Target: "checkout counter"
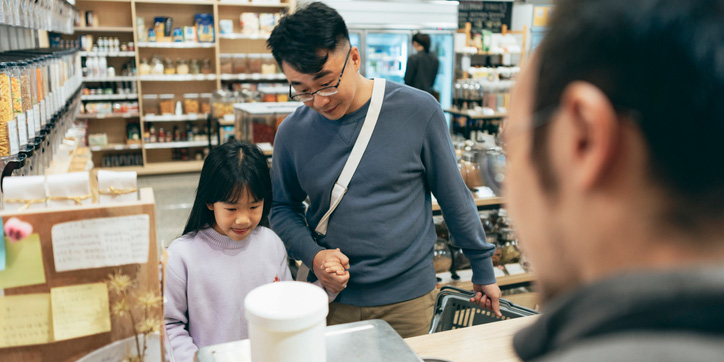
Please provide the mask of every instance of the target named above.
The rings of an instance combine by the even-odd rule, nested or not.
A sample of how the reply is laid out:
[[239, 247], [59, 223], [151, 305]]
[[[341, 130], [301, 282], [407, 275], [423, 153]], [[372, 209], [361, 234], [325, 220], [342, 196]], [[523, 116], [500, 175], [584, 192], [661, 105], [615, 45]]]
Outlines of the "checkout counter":
[[[512, 347], [512, 340], [515, 333], [534, 322], [539, 316], [529, 316], [453, 330], [403, 339], [385, 322], [378, 320], [366, 321], [326, 327], [325, 334], [327, 345], [327, 362], [387, 361], [392, 362], [446, 361], [453, 362], [476, 361], [519, 361]], [[199, 362], [251, 362], [248, 339], [205, 347], [200, 349], [197, 356]]]

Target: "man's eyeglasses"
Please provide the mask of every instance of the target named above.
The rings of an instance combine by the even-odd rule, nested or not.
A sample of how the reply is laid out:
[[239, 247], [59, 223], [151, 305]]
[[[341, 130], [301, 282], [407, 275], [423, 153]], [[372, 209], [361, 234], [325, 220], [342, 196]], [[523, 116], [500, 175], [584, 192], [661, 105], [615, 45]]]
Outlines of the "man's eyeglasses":
[[320, 89], [314, 92], [311, 92], [295, 94], [292, 86], [290, 85], [289, 93], [289, 97], [294, 100], [304, 102], [312, 101], [314, 98], [314, 94], [327, 97], [338, 93], [338, 87], [341, 81], [351, 50], [351, 46], [346, 56], [345, 61], [336, 85], [332, 86], [328, 86]]
[[506, 143], [512, 136], [519, 135], [526, 132], [531, 131], [546, 124], [547, 124], [553, 120], [553, 113], [558, 110], [558, 104], [553, 104], [543, 108], [540, 110], [534, 113], [529, 117], [530, 121], [526, 124], [525, 123], [521, 124], [521, 128], [515, 129], [515, 132], [511, 135], [510, 125], [507, 119], [504, 120], [503, 125], [498, 138], [500, 145], [505, 152], [507, 150]]

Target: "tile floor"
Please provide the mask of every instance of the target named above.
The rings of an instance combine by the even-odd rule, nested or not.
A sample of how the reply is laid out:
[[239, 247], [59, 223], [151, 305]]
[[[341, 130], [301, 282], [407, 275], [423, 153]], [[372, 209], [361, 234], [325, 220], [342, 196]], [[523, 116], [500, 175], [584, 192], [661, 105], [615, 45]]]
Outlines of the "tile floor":
[[161, 247], [165, 248], [175, 239], [181, 235], [193, 203], [200, 174], [201, 173], [189, 173], [185, 174], [180, 174], [149, 176], [139, 176], [138, 181], [139, 188], [146, 187], [152, 187], [154, 192], [156, 206], [157, 244]]

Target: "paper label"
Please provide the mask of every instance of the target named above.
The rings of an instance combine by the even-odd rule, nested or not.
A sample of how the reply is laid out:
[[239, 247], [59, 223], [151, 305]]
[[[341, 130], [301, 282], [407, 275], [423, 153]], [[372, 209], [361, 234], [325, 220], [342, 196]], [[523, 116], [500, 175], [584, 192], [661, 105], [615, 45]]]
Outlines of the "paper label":
[[108, 290], [105, 283], [92, 283], [62, 287], [51, 288], [51, 302], [54, 337], [56, 341], [64, 340], [111, 331]]
[[18, 130], [17, 125], [17, 120], [12, 120], [7, 122], [8, 134], [10, 150], [11, 155], [17, 155], [19, 151]]
[[46, 103], [45, 98], [44, 100], [40, 102], [40, 118], [41, 126], [45, 126], [47, 124], [46, 113]]
[[27, 111], [27, 128], [28, 138], [31, 139], [35, 137], [36, 137], [34, 114], [33, 109], [31, 109]]
[[19, 142], [21, 146], [27, 145], [28, 141], [28, 132], [26, 118], [25, 114], [21, 113], [17, 115], [18, 124], [18, 128]]
[[48, 343], [52, 342], [52, 337], [50, 323], [51, 316], [50, 293], [40, 293], [38, 294], [28, 294], [0, 297], [0, 348]]
[[525, 274], [526, 272], [523, 268], [519, 263], [512, 263], [510, 264], [505, 264], [505, 268], [509, 275], [512, 275]]
[[40, 108], [39, 104], [37, 104], [33, 106], [33, 118], [35, 126], [35, 132], [37, 133], [41, 130], [42, 126], [40, 118], [41, 114], [40, 113]]
[[150, 238], [150, 222], [147, 214], [120, 217], [102, 218], [83, 220], [57, 224], [52, 227], [52, 240], [56, 272], [131, 264], [139, 264], [148, 262]]
[[506, 275], [504, 271], [501, 269], [497, 267], [494, 267], [494, 275], [496, 278], [503, 277]]

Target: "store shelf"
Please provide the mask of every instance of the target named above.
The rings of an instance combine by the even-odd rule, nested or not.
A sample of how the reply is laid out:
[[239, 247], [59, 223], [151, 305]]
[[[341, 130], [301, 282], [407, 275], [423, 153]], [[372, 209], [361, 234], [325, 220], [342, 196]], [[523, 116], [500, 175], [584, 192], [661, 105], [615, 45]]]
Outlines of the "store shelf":
[[135, 52], [131, 51], [127, 51], [123, 52], [124, 51], [116, 52], [98, 52], [92, 51], [90, 52], [86, 51], [82, 51], [78, 53], [81, 55], [79, 56], [86, 57], [92, 56], [105, 57], [135, 57]]
[[214, 43], [205, 43], [183, 42], [141, 42], [136, 45], [139, 48], [163, 48], [184, 49], [207, 48], [215, 48], [216, 44]]
[[192, 75], [143, 75], [138, 78], [142, 81], [211, 81], [216, 80], [216, 74], [206, 74]]
[[507, 113], [502, 113], [486, 114], [469, 110], [462, 110], [464, 111], [453, 109], [446, 109], [443, 111], [449, 113], [454, 116], [461, 116], [466, 117], [470, 119], [476, 120], [483, 119], [503, 119], [507, 117]]
[[139, 176], [146, 175], [168, 174], [179, 173], [200, 172], [203, 166], [203, 161], [198, 161], [195, 160], [191, 161], [180, 161], [160, 162], [148, 163], [144, 166], [105, 167], [101, 167], [100, 169], [114, 171], [135, 171]]
[[285, 74], [281, 73], [275, 74], [221, 74], [220, 77], [221, 80], [246, 80], [269, 81], [277, 81], [286, 80]]
[[[472, 290], [473, 286], [470, 276], [472, 276], [472, 271], [468, 270], [457, 271], [461, 278], [460, 280], [456, 280], [450, 281], [449, 276], [449, 272], [437, 274], [443, 281], [436, 286], [439, 288], [448, 285], [457, 287], [468, 290]], [[535, 274], [527, 271], [526, 273], [513, 275], [507, 275], [496, 277], [496, 281], [499, 287], [506, 289], [503, 287], [514, 286], [518, 286], [522, 284], [527, 284], [535, 281]]]
[[207, 115], [201, 114], [174, 115], [154, 115], [148, 114], [150, 115], [144, 115], [143, 118], [144, 122], [169, 122], [192, 121], [204, 121], [207, 119]]
[[127, 32], [132, 33], [135, 29], [132, 27], [75, 27], [74, 30], [76, 32], [110, 32], [114, 33], [123, 32]]
[[119, 113], [97, 114], [80, 114], [75, 118], [80, 119], [108, 119], [131, 118], [138, 118], [140, 113], [134, 112], [130, 112], [128, 113]]
[[233, 0], [220, 0], [217, 5], [224, 6], [234, 6], [257, 7], [264, 7], [268, 8], [272, 7], [281, 8], [285, 8], [289, 7], [289, 3], [274, 2], [276, 3], [268, 2], [270, 3], [258, 2], [241, 1]]
[[95, 152], [104, 151], [110, 151], [133, 150], [141, 150], [141, 144], [110, 144], [103, 146], [89, 146], [90, 150]]
[[241, 34], [235, 33], [233, 34], [219, 34], [219, 38], [222, 39], [232, 39], [232, 40], [236, 39], [251, 40], [262, 40], [269, 39], [270, 35], [259, 35]]
[[[169, 142], [147, 143], [144, 146], [145, 149], [165, 149], [183, 148], [202, 147], [206, 147], [210, 143], [206, 140], [203, 141], [185, 141]], [[213, 145], [217, 145], [217, 142], [214, 138], [211, 143]]]
[[213, 5], [215, 2], [212, 0], [135, 0], [135, 3], [139, 3], [162, 4], [185, 5]]
[[97, 95], [81, 95], [81, 101], [91, 101], [114, 100], [129, 100], [138, 98], [138, 94], [115, 94], [107, 95], [103, 94]]
[[[493, 197], [491, 198], [482, 198], [480, 199], [476, 198], [474, 199], [476, 206], [480, 207], [481, 206], [487, 206], [502, 205], [504, 202], [504, 198], [500, 197]], [[437, 202], [433, 202], [432, 207], [432, 211], [440, 211], [440, 207], [438, 203]]]
[[85, 82], [108, 82], [129, 81], [135, 81], [139, 78], [135, 76], [117, 76], [115, 77], [84, 77], [83, 80]]

